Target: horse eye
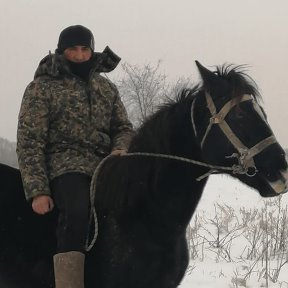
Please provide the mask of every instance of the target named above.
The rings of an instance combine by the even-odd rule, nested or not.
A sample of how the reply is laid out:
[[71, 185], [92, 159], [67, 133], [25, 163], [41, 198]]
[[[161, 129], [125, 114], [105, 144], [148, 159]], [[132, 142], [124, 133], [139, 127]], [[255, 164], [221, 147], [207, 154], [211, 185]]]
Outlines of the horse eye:
[[240, 112], [236, 113], [235, 112], [234, 119], [239, 120], [243, 119], [245, 117], [244, 113]]
[[233, 114], [234, 118], [237, 119], [243, 119], [245, 116], [245, 111], [242, 110], [244, 109], [242, 109], [238, 107], [239, 108], [236, 108]]

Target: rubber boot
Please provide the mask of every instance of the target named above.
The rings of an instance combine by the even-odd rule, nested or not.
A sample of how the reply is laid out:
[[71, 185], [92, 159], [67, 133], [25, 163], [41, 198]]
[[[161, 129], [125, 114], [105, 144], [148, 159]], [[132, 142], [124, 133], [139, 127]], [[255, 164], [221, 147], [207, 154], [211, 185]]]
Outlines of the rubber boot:
[[71, 251], [69, 252], [61, 253], [54, 255], [53, 259], [54, 261], [55, 288], [84, 288], [84, 268], [85, 256], [83, 253], [76, 251]]

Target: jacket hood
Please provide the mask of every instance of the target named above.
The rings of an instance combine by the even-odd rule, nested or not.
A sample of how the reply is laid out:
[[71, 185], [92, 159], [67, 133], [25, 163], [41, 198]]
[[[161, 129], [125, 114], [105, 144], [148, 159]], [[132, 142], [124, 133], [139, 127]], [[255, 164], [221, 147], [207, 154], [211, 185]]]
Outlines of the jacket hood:
[[[61, 55], [56, 52], [54, 55], [50, 53], [40, 61], [39, 65], [35, 72], [34, 79], [38, 78], [38, 77], [46, 75], [47, 76], [58, 77], [65, 74], [71, 74], [68, 64], [66, 60], [62, 54]], [[110, 72], [114, 70], [120, 62], [121, 58], [117, 55], [107, 46], [102, 52], [94, 52], [93, 57], [94, 64], [93, 65], [93, 71], [98, 73], [105, 72]]]

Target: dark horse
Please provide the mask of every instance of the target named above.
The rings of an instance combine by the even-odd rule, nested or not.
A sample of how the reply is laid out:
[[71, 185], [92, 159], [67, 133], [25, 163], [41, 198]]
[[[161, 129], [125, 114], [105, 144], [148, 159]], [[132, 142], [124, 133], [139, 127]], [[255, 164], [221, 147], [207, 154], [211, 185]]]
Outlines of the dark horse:
[[[191, 89], [186, 89], [173, 101], [164, 105], [142, 125], [132, 142], [130, 149], [131, 156], [117, 157], [109, 157], [100, 170], [96, 183], [95, 202], [99, 226], [99, 234], [95, 244], [86, 257], [86, 288], [175, 288], [180, 284], [188, 264], [188, 257], [185, 231], [200, 199], [209, 174], [216, 172], [227, 173], [257, 190], [264, 197], [276, 196], [286, 191], [287, 165], [284, 152], [274, 137], [263, 110], [259, 105], [259, 95], [253, 81], [237, 67], [225, 66], [217, 68], [215, 72], [210, 71], [196, 62], [204, 83]], [[53, 278], [52, 257], [55, 248], [54, 223], [56, 212], [41, 217], [32, 213], [31, 208], [25, 201], [19, 170], [6, 166], [0, 165], [0, 286], [7, 288], [43, 288], [54, 287]], [[186, 159], [165, 158], [158, 154], [177, 156]], [[187, 163], [188, 159], [193, 163]]]

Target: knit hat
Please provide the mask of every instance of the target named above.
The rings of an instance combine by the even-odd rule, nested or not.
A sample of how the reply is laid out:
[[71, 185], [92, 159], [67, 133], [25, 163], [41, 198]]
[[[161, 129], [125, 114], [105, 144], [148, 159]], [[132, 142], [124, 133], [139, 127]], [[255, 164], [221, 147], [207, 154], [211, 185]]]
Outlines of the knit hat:
[[77, 45], [89, 47], [93, 52], [94, 50], [94, 37], [91, 31], [87, 28], [81, 25], [73, 25], [75, 26], [70, 26], [64, 29], [60, 34], [58, 42], [57, 53], [61, 54], [65, 51], [64, 50], [70, 47], [77, 46]]

